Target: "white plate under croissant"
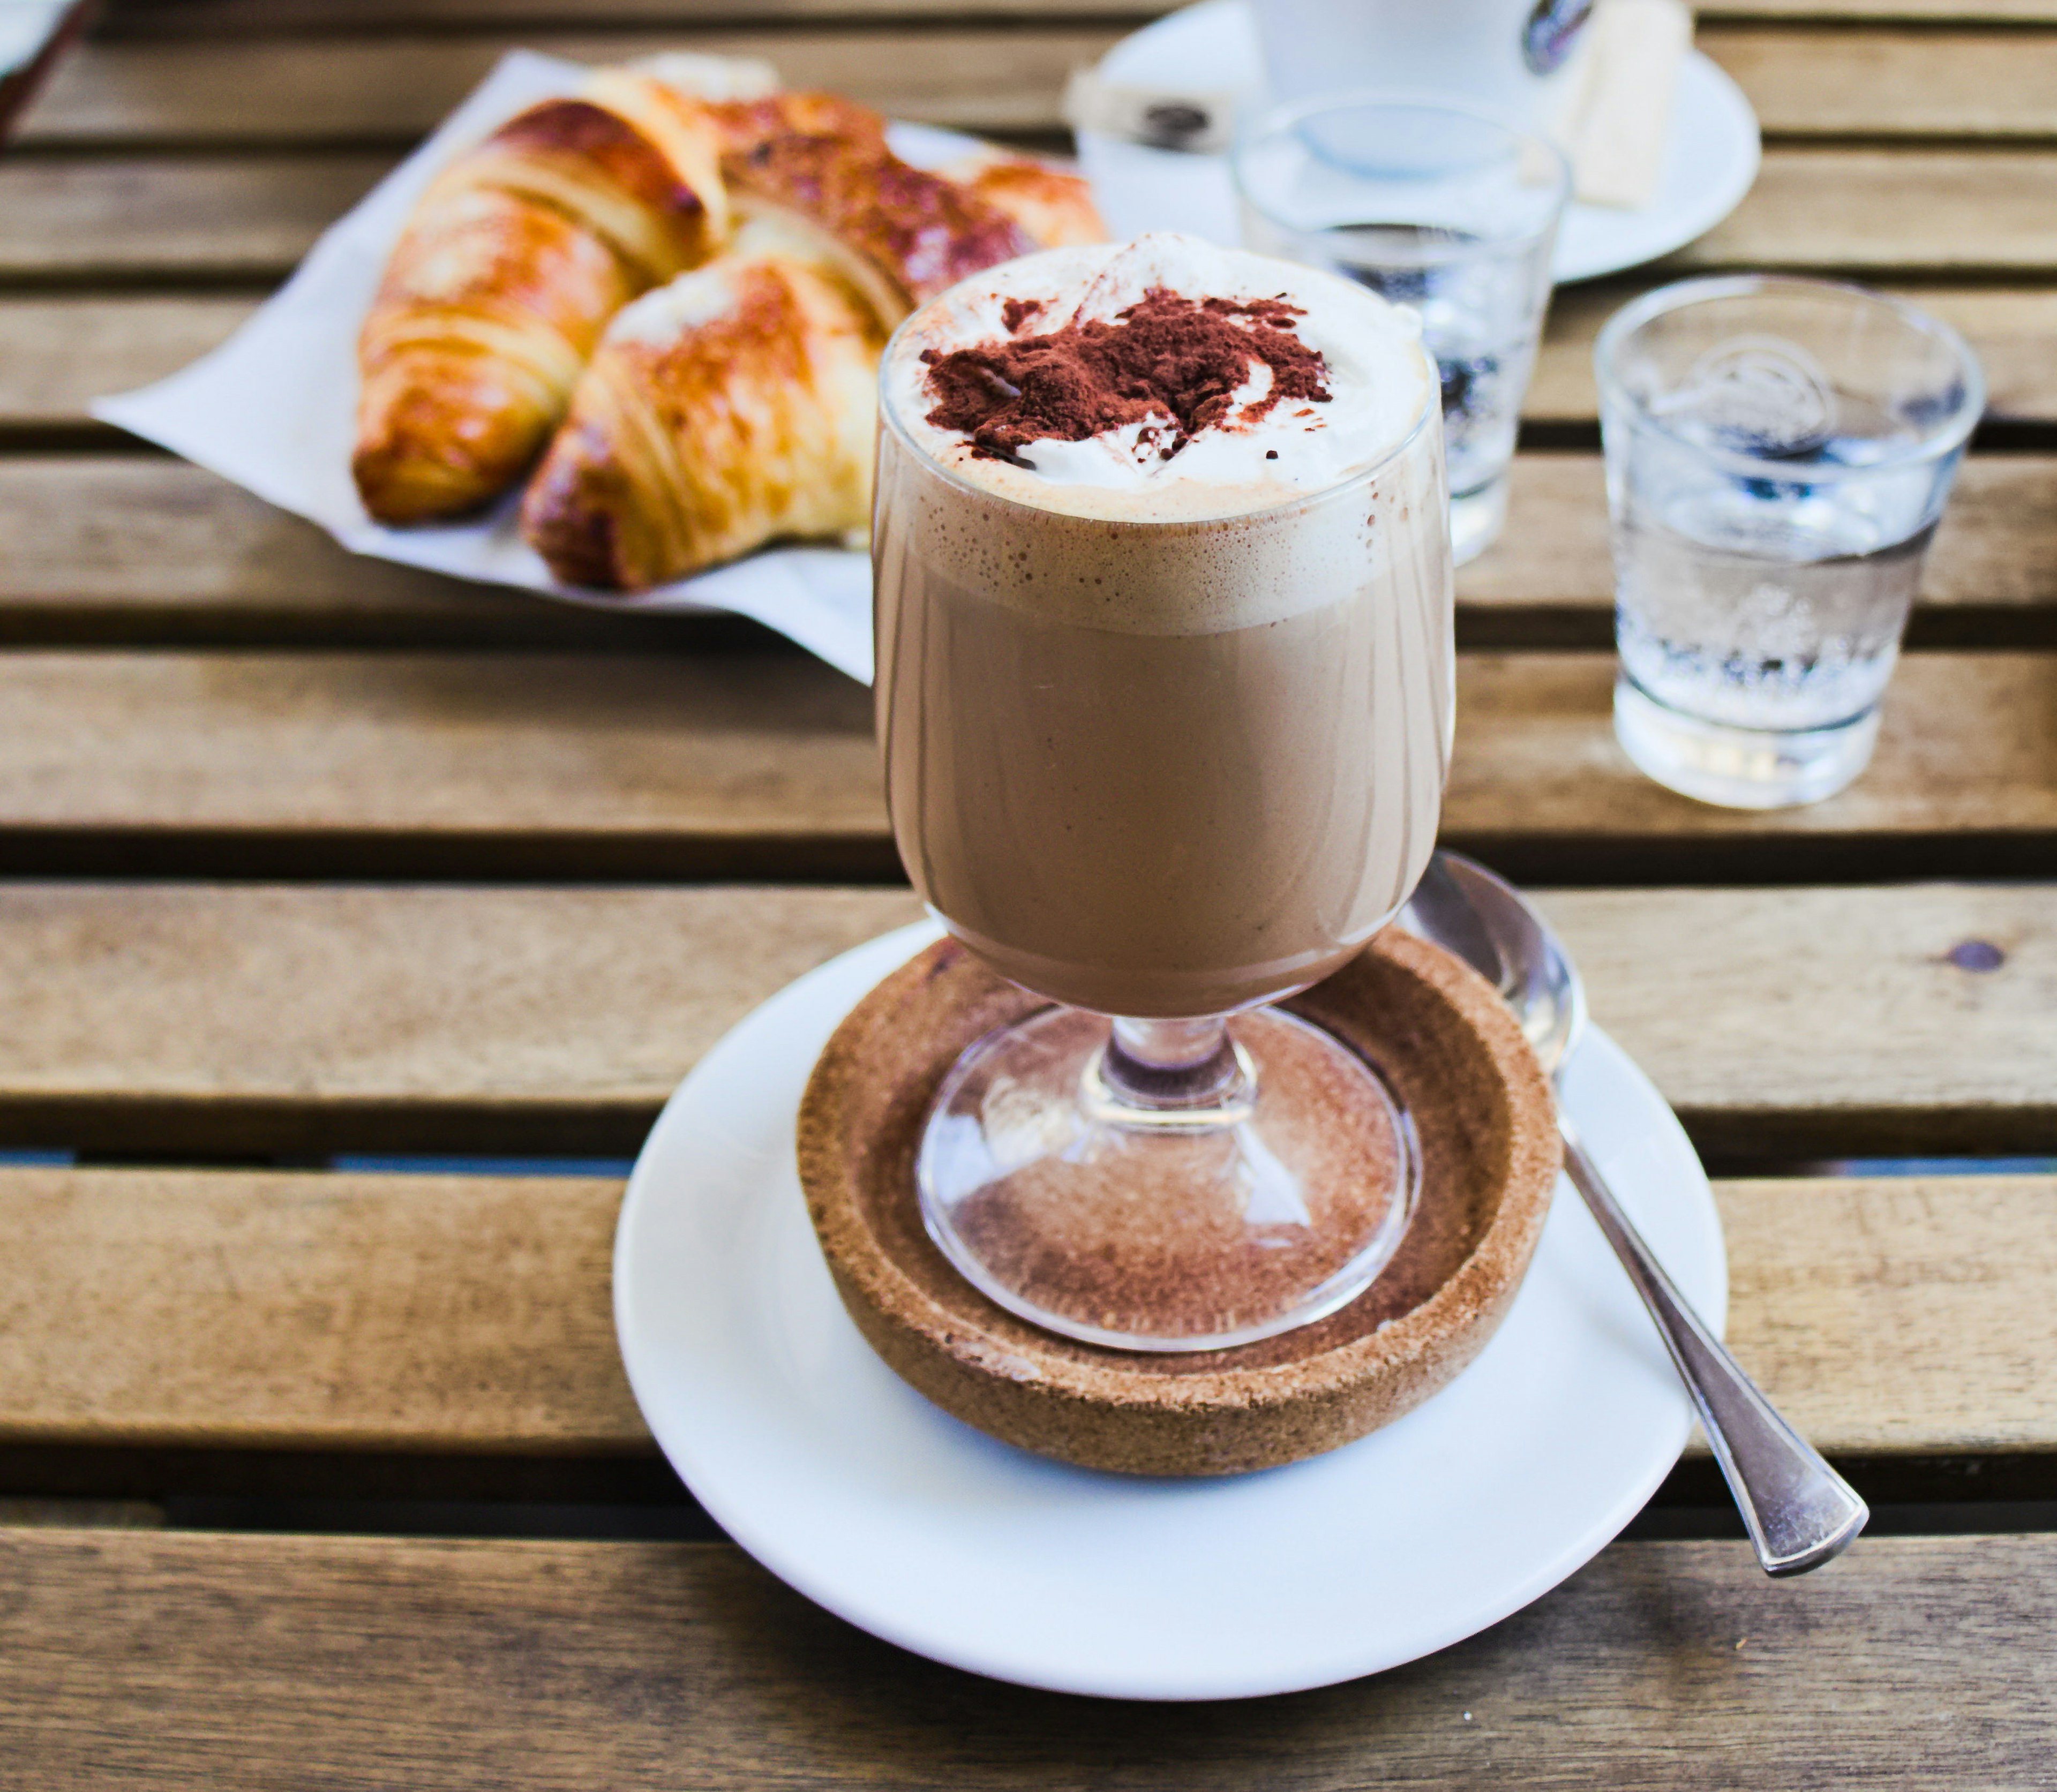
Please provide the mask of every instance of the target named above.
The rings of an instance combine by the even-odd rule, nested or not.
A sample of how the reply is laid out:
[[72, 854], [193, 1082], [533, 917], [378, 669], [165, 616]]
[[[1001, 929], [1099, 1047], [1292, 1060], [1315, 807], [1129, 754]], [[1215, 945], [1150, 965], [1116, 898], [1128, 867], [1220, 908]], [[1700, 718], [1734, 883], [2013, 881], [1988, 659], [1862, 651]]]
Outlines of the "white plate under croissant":
[[780, 539], [843, 539], [862, 532], [869, 512], [876, 362], [888, 334], [913, 307], [973, 272], [1036, 248], [1096, 239], [1101, 230], [1081, 179], [1022, 157], [982, 150], [940, 172], [914, 167], [893, 152], [880, 116], [830, 95], [779, 92], [703, 97], [708, 65], [696, 57], [596, 71], [576, 93], [529, 107], [442, 169], [416, 200], [363, 325], [354, 479], [367, 513], [389, 526], [438, 523], [477, 512], [523, 483], [521, 534], [564, 583], [636, 591], [679, 580]]

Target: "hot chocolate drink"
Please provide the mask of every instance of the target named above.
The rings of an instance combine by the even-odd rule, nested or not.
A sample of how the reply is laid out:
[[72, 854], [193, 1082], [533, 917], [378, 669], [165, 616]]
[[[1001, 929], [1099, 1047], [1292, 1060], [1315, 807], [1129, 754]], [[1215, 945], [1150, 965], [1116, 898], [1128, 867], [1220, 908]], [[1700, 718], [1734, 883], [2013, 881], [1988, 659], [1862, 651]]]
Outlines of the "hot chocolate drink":
[[1164, 235], [1025, 258], [956, 287], [906, 326], [886, 358], [876, 540], [879, 723], [895, 837], [915, 887], [951, 929], [1002, 974], [1045, 995], [1104, 1013], [1155, 1018], [1220, 1014], [1318, 981], [1360, 947], [1407, 896], [1433, 846], [1452, 728], [1452, 615], [1436, 378], [1412, 318], [1350, 282], [1313, 270]]

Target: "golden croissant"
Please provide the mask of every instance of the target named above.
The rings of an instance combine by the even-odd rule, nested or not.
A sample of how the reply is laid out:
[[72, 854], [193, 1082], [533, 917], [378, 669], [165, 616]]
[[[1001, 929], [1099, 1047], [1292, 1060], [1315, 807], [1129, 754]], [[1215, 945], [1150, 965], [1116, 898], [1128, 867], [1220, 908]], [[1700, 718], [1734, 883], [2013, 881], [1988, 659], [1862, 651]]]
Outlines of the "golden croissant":
[[[721, 170], [739, 219], [773, 220], [814, 259], [832, 268], [866, 298], [883, 324], [894, 326], [918, 304], [972, 274], [1038, 247], [1009, 212], [962, 184], [899, 160], [880, 135], [810, 129], [803, 116], [800, 129], [765, 132], [741, 144], [732, 124]], [[780, 96], [788, 101], [822, 100], [819, 96]]]
[[1107, 230], [1092, 202], [1087, 183], [1080, 176], [1058, 169], [1041, 160], [994, 149], [984, 149], [941, 170], [942, 175], [1007, 214], [1038, 248], [1052, 248], [1105, 241]]
[[632, 303], [614, 320], [578, 386], [571, 412], [530, 485], [522, 509], [523, 532], [561, 580], [632, 591], [669, 581], [784, 536], [834, 536], [862, 524], [868, 513], [876, 412], [875, 377], [885, 330], [866, 301], [775, 223], [747, 226], [727, 254]]
[[[877, 362], [887, 333], [914, 306], [965, 276], [1037, 246], [1009, 210], [969, 185], [900, 162], [878, 134], [824, 135], [795, 129], [794, 103], [822, 104], [818, 97], [783, 95], [747, 108], [719, 108], [729, 138], [722, 168], [737, 216], [747, 220], [729, 254], [630, 307], [607, 332], [523, 504], [522, 532], [562, 581], [634, 590], [675, 580], [782, 537], [850, 536], [866, 526], [870, 508]], [[1054, 222], [1062, 207], [1045, 188], [1026, 183]]]
[[494, 497], [516, 482], [562, 417], [581, 370], [608, 321], [631, 299], [708, 259], [729, 235], [730, 217], [719, 164], [724, 136], [710, 108], [660, 81], [618, 70], [596, 74], [577, 95], [533, 106], [446, 168], [424, 192], [391, 259], [360, 336], [361, 394], [353, 473], [367, 512], [385, 523], [414, 523], [462, 514]]

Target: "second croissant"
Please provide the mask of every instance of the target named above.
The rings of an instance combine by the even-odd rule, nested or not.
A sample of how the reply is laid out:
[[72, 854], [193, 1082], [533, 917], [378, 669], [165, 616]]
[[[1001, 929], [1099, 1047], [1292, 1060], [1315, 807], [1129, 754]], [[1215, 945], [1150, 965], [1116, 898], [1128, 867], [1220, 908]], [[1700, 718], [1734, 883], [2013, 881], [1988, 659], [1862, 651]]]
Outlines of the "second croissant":
[[444, 520], [490, 502], [537, 465], [521, 506], [523, 534], [565, 583], [632, 591], [691, 575], [779, 539], [847, 539], [868, 521], [877, 363], [887, 334], [912, 307], [967, 275], [1031, 250], [1104, 236], [1082, 179], [1032, 160], [987, 148], [938, 173], [912, 166], [892, 152], [882, 117], [834, 95], [758, 90], [731, 81], [718, 99], [686, 91], [710, 73], [703, 58], [597, 72], [577, 96], [533, 108], [448, 168], [426, 193], [395, 251], [361, 338], [363, 386], [354, 473], [368, 512], [387, 524]]

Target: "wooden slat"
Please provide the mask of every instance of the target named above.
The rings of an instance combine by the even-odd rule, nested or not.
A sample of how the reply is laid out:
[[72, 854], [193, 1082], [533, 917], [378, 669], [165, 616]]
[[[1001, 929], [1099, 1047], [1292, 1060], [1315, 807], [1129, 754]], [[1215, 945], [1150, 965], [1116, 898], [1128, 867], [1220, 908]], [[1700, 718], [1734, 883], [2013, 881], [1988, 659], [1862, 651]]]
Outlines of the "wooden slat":
[[1767, 1584], [1739, 1542], [1619, 1544], [1540, 1603], [1457, 1648], [1382, 1676], [1290, 1699], [1227, 1705], [1128, 1706], [1028, 1693], [914, 1659], [826, 1617], [724, 1545], [528, 1544], [22, 1529], [0, 1542], [0, 1734], [25, 1785], [82, 1784], [135, 1777], [159, 1786], [267, 1789], [327, 1777], [365, 1786], [519, 1785], [531, 1789], [870, 1786], [971, 1792], [1076, 1784], [1207, 1792], [1510, 1782], [1547, 1792], [1592, 1786], [1732, 1792], [1888, 1786], [1908, 1792], [2039, 1786], [2057, 1743], [2047, 1686], [2057, 1667], [2057, 1537], [1876, 1540], [1794, 1588]]
[[[141, 385], [172, 373], [224, 340], [256, 307], [255, 299], [208, 294], [138, 294], [104, 296], [35, 295], [0, 298], [0, 434], [98, 431], [110, 442], [121, 437], [92, 423], [86, 408], [91, 398]], [[2011, 424], [2057, 425], [2057, 292], [1914, 287], [1904, 295], [1963, 330], [1981, 359], [1990, 384], [1989, 417]], [[1639, 288], [1613, 284], [1564, 289], [1556, 298], [1524, 414], [1531, 421], [1590, 425], [1597, 414], [1591, 364], [1593, 340], [1605, 320]]]
[[[1056, 18], [1116, 19], [1125, 27], [1172, 9], [1179, 0], [722, 0], [718, 10], [680, 0], [116, 0], [100, 30], [102, 38], [173, 38], [187, 34], [232, 36], [252, 32], [342, 34], [402, 30], [553, 26], [575, 18], [583, 28], [602, 26], [704, 27], [711, 10], [724, 21], [780, 23], [925, 17], [993, 18], [1044, 24]], [[2057, 22], [2057, 0], [1704, 0], [1694, 10], [1701, 20], [1932, 21], [1952, 24]]]
[[392, 164], [390, 155], [342, 154], [264, 160], [235, 156], [81, 160], [14, 157], [0, 162], [0, 279], [129, 282], [157, 278], [229, 279], [270, 283], [291, 270], [323, 228], [355, 204]]
[[[1988, 420], [2047, 425], [2057, 421], [2057, 292], [1902, 286], [1899, 295], [1961, 330], [1979, 356], [1988, 382]], [[1601, 326], [1635, 293], [1659, 281], [1631, 285], [1612, 283], [1560, 289], [1554, 297], [1536, 374], [1524, 407], [1524, 417], [1535, 421], [1585, 423], [1595, 420], [1598, 405], [1592, 372], [1592, 346]], [[60, 357], [69, 352], [53, 344]]]
[[25, 653], [0, 663], [0, 831], [29, 830], [0, 860], [19, 872], [39, 857], [38, 840], [102, 838], [148, 858], [177, 835], [196, 831], [235, 857], [268, 837], [323, 845], [305, 860], [559, 874], [575, 866], [593, 876], [740, 870], [889, 875], [895, 864], [883, 821], [868, 690], [816, 662], [787, 655], [705, 658], [531, 654], [121, 655]]
[[[1819, 19], [1853, 23], [1902, 20], [1952, 24], [1992, 23], [2025, 24], [2057, 22], [2057, 0], [1704, 0], [1694, 9], [1699, 18], [1797, 22]], [[477, 0], [479, 5], [492, 4], [493, 0]], [[249, 3], [263, 4], [266, 0], [249, 0]]]
[[1944, 867], [2028, 869], [2041, 863], [2043, 830], [2057, 824], [2057, 660], [2004, 655], [1916, 655], [1903, 661], [1886, 703], [1878, 754], [1868, 773], [1841, 796], [1813, 807], [1760, 815], [1716, 809], [1675, 797], [1632, 771], [1612, 738], [1612, 655], [1467, 655], [1459, 668], [1459, 741], [1443, 813], [1445, 836], [1534, 875], [1584, 881], [1630, 875], [1664, 862], [1679, 880], [1713, 880], [1722, 876], [1809, 876], [1791, 867], [1841, 862], [1846, 875], [1902, 875]]
[[[676, 647], [737, 638], [751, 626], [692, 617], [613, 616], [347, 554], [319, 531], [199, 470], [166, 459], [25, 456], [0, 461], [0, 643], [496, 645], [516, 643]], [[1521, 456], [1504, 544], [1458, 576], [1460, 639], [1469, 646], [1608, 646], [1612, 641], [1612, 580], [1599, 460], [1589, 453]], [[1965, 465], [1928, 565], [1911, 638], [1922, 644], [2047, 644], [2057, 640], [2057, 457], [1976, 457]]]
[[[891, 875], [895, 865], [879, 793], [869, 692], [813, 660], [786, 655], [688, 658], [531, 653], [100, 654], [36, 651], [0, 658], [0, 866], [17, 875], [42, 868], [542, 876]], [[1910, 655], [1895, 675], [1877, 760], [1853, 789], [1825, 804], [1766, 815], [1716, 809], [1675, 796], [1635, 773], [1612, 739], [1611, 655], [1467, 655], [1459, 665], [1459, 744], [1443, 813], [1446, 835], [1527, 875], [1568, 880], [1846, 876], [1936, 866], [2035, 872], [2057, 864], [2057, 659], [2019, 654]]]
[[0, 433], [97, 432], [113, 441], [124, 439], [120, 433], [93, 423], [87, 408], [92, 399], [150, 383], [177, 370], [223, 342], [256, 308], [258, 301], [249, 297], [195, 295], [133, 294], [117, 297], [41, 295], [0, 299]]
[[[597, 1180], [153, 1171], [0, 1170], [0, 1228], [16, 1242], [0, 1265], [0, 1443], [474, 1453], [634, 1453], [651, 1446], [620, 1368], [612, 1320], [609, 1264], [620, 1185]], [[1732, 1270], [1730, 1341], [1743, 1363], [1817, 1447], [1865, 1458], [2057, 1448], [2057, 1179], [1995, 1177], [1742, 1181], [1718, 1185]]]
[[2057, 1383], [2049, 1374], [2057, 1343], [2057, 1177], [1996, 1177], [1726, 1182], [1716, 1189], [1730, 1248], [1732, 1285], [1730, 1341], [1754, 1375], [1816, 1446], [1853, 1454], [2057, 1448]]
[[775, 639], [740, 618], [615, 614], [467, 583], [345, 552], [320, 530], [203, 472], [168, 458], [92, 458], [39, 455], [0, 460], [0, 643], [185, 644], [609, 645], [665, 651]]
[[[1120, 31], [1039, 21], [1035, 30], [966, 30], [955, 24], [809, 33], [725, 30], [570, 35], [529, 30], [509, 35], [93, 44], [66, 61], [22, 125], [22, 140], [35, 144], [406, 140], [426, 130], [484, 74], [496, 53], [517, 42], [583, 61], [609, 61], [675, 46], [771, 58], [791, 85], [833, 87], [897, 116], [986, 129], [1061, 129], [1060, 95], [1069, 69], [1100, 59]], [[2057, 36], [2009, 31], [1813, 30], [1715, 25], [1700, 32], [1701, 45], [1740, 81], [1770, 135], [2046, 136], [2057, 134]]]
[[[113, 0], [97, 31], [100, 39], [162, 41], [189, 36], [236, 38], [257, 34], [339, 35], [390, 34], [398, 31], [481, 31], [664, 28], [672, 34], [707, 30], [711, 19], [725, 23], [814, 27], [838, 24], [941, 18], [1046, 26], [1054, 19], [1112, 20], [1124, 28], [1136, 26], [1181, 3], [1181, 0], [723, 0], [707, 5], [695, 0]], [[1880, 0], [1884, 5], [1952, 9], [1989, 6], [2000, 10], [2046, 7], [2057, 17], [2057, 0]], [[1857, 0], [1820, 0], [1825, 11]], [[1713, 12], [1736, 0], [1717, 0]]]
[[1974, 270], [2047, 271], [2057, 264], [2057, 154], [2020, 151], [1889, 151], [1783, 148], [1766, 151], [1756, 184], [1734, 214], [1670, 263], [1679, 267], [1757, 267], [1940, 273]]
[[[1806, 1154], [1812, 1141], [1842, 1141], [1831, 1155], [1952, 1150], [1980, 1155], [2057, 1145], [2057, 1101], [2048, 1090], [2047, 1066], [2057, 1061], [2057, 903], [2048, 888], [1920, 886], [1897, 888], [1647, 892], [1583, 890], [1542, 896], [1588, 983], [1592, 1014], [1646, 1067], [1708, 1149], [1736, 1157]], [[1963, 968], [1951, 955], [1969, 941], [1997, 948], [2001, 959], [1991, 972]]]
[[[911, 894], [897, 890], [357, 888], [0, 884], [0, 1139], [7, 1144], [208, 1154], [367, 1149], [631, 1151], [675, 1083], [729, 1026], [804, 969], [918, 913]], [[2057, 907], [2047, 887], [1923, 885], [1901, 888], [1552, 892], [1544, 900], [1588, 978], [1593, 1014], [1647, 1070], [1703, 1144], [1730, 1158], [2057, 1149]], [[1998, 948], [2003, 961], [1992, 971], [1960, 967], [1950, 954], [1968, 941]]]
[[[321, 227], [353, 203], [391, 162], [382, 154], [308, 152], [252, 157], [224, 155], [14, 158], [0, 163], [0, 280], [87, 283], [177, 279], [274, 281], [291, 269]], [[2057, 151], [1775, 148], [1767, 152], [1757, 186], [1732, 218], [1666, 267], [1775, 267], [1905, 275], [1916, 271], [2046, 276], [2057, 271]]]
[[10, 1442], [504, 1451], [646, 1452], [652, 1446], [621, 1371], [609, 1305], [611, 1235], [621, 1192], [619, 1182], [560, 1178], [0, 1171], [0, 1212], [30, 1246], [0, 1268], [0, 1439]]
[[[1532, 454], [1516, 459], [1508, 520], [1501, 542], [1458, 576], [1460, 639], [1468, 645], [1535, 644], [1611, 646], [1613, 638], [1613, 583], [1602, 464], [1595, 454]], [[1909, 639], [1921, 644], [2047, 643], [2057, 629], [2057, 457], [1976, 457], [1964, 463], [1927, 564]], [[6, 473], [0, 469], [0, 507], [5, 506]], [[0, 598], [0, 627], [7, 611]]]
[[2008, 31], [1812, 30], [1715, 24], [1699, 30], [1698, 45], [1741, 85], [1769, 136], [2047, 137], [2057, 133], [2057, 35]]
[[191, 1149], [398, 1147], [564, 1150], [633, 1149], [675, 1082], [730, 1025], [794, 975], [920, 912], [906, 890], [357, 889], [0, 885], [0, 959], [14, 1024], [0, 1032], [0, 1123], [14, 1139], [130, 1141]]
[[975, 30], [935, 26], [805, 35], [696, 30], [602, 37], [531, 31], [504, 38], [479, 37], [89, 45], [64, 64], [22, 123], [21, 140], [30, 144], [410, 140], [433, 125], [516, 43], [583, 62], [604, 62], [674, 48], [769, 57], [791, 85], [831, 88], [899, 117], [983, 129], [1040, 131], [1062, 128], [1059, 99], [1069, 69], [1097, 60], [1120, 34], [1110, 30]]

